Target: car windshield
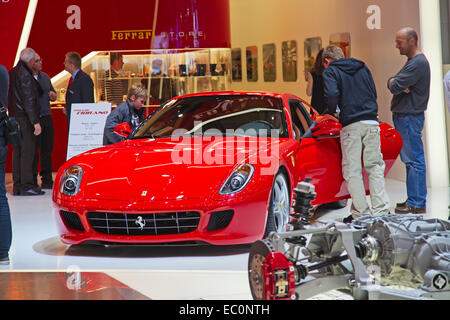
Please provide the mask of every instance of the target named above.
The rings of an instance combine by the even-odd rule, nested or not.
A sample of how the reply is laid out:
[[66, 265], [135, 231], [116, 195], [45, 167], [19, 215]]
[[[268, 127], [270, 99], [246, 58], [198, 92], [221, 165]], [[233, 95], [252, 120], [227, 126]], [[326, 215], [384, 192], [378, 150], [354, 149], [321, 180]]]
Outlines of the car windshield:
[[285, 116], [281, 99], [267, 96], [255, 95], [206, 95], [172, 100], [162, 106], [143, 122], [130, 137], [132, 139], [169, 137], [189, 135], [202, 136], [253, 136], [276, 137], [288, 137]]

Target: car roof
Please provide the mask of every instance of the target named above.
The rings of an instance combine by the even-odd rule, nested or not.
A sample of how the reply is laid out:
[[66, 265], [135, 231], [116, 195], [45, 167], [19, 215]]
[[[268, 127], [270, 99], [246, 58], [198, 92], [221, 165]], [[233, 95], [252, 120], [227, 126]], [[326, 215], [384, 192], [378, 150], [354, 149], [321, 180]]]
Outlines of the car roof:
[[169, 101], [176, 99], [180, 99], [184, 98], [208, 96], [233, 95], [240, 95], [245, 96], [256, 95], [284, 99], [282, 98], [290, 99], [292, 98], [297, 99], [309, 105], [309, 103], [295, 95], [287, 93], [280, 93], [265, 91], [218, 91], [214, 92], [204, 92], [189, 94], [172, 98]]
[[272, 97], [281, 98], [287, 94], [275, 93], [276, 92], [259, 91], [219, 91], [217, 92], [205, 92], [190, 94], [176, 97], [173, 99], [177, 99], [191, 97], [211, 96], [224, 95], [252, 95], [267, 96]]

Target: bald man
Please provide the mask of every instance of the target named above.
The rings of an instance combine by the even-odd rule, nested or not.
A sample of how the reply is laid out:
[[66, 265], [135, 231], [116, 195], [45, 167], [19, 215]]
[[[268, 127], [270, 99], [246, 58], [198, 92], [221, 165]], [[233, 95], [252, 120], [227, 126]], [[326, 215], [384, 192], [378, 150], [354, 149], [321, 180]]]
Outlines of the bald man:
[[418, 43], [418, 36], [416, 31], [410, 27], [406, 27], [397, 32], [395, 40], [396, 46], [400, 54], [407, 57], [406, 63], [399, 72], [388, 80], [388, 87], [393, 95], [391, 103], [391, 110], [393, 114], [393, 121], [396, 129], [400, 134], [403, 140], [403, 146], [400, 155], [402, 161], [406, 167], [407, 200], [402, 203], [398, 203], [394, 211], [399, 214], [426, 214], [426, 208], [427, 187], [426, 182], [426, 168], [423, 144], [422, 141], [422, 134], [424, 123], [424, 113], [427, 108], [430, 91], [430, 67], [428, 61], [423, 53], [419, 50]]

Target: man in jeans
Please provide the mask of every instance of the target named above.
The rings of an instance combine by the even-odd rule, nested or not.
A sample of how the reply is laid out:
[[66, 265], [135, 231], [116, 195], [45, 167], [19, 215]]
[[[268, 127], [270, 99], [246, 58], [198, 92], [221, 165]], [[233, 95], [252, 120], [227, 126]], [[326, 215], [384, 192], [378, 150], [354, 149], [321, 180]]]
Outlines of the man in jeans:
[[406, 176], [407, 200], [402, 203], [398, 203], [395, 209], [395, 213], [404, 214], [410, 213], [417, 214], [422, 214], [426, 213], [426, 199], [427, 195], [426, 174], [426, 168], [424, 152], [422, 140], [422, 132], [424, 124], [424, 112], [427, 108], [427, 104], [429, 99], [430, 85], [430, 69], [429, 64], [425, 56], [418, 50], [418, 37], [416, 32], [411, 28], [403, 28], [397, 32], [395, 41], [401, 55], [405, 55], [408, 59], [403, 68], [394, 76], [388, 80], [388, 87], [393, 95], [391, 106], [395, 128], [399, 133], [403, 140], [403, 145], [400, 156], [406, 167]]
[[[337, 107], [340, 109], [339, 120], [343, 128], [340, 134], [342, 157], [342, 172], [352, 199], [351, 214], [342, 221], [349, 223], [355, 218], [365, 215], [374, 215], [389, 214], [389, 199], [385, 189], [384, 173], [385, 165], [382, 156], [380, 144], [380, 132], [378, 118], [378, 109], [376, 88], [370, 71], [363, 62], [352, 58], [345, 58], [341, 48], [334, 46], [329, 46], [324, 49], [322, 60], [326, 69], [323, 73], [325, 98], [325, 103], [329, 113], [335, 114]], [[372, 208], [370, 208], [367, 201], [362, 172], [361, 153], [363, 158], [364, 167], [368, 174], [370, 194]]]
[[[5, 125], [3, 121], [0, 124], [0, 265], [9, 265], [9, 252], [12, 240], [12, 234], [10, 210], [6, 194], [5, 179], [5, 168], [8, 149], [5, 137]], [[0, 64], [0, 105], [6, 108], [7, 106], [8, 97], [9, 77], [8, 72], [4, 66]]]

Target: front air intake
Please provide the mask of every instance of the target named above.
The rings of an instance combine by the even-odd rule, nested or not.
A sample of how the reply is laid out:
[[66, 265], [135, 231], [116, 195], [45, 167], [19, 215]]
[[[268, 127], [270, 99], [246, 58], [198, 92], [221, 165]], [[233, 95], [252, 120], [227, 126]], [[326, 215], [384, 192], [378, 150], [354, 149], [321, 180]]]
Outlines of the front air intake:
[[232, 219], [234, 214], [234, 210], [226, 210], [224, 211], [219, 211], [211, 213], [211, 216], [208, 225], [207, 229], [208, 231], [212, 231], [222, 229], [228, 226]]
[[85, 231], [85, 230], [77, 213], [61, 210], [60, 213], [61, 217], [65, 224], [68, 228], [80, 231]]

